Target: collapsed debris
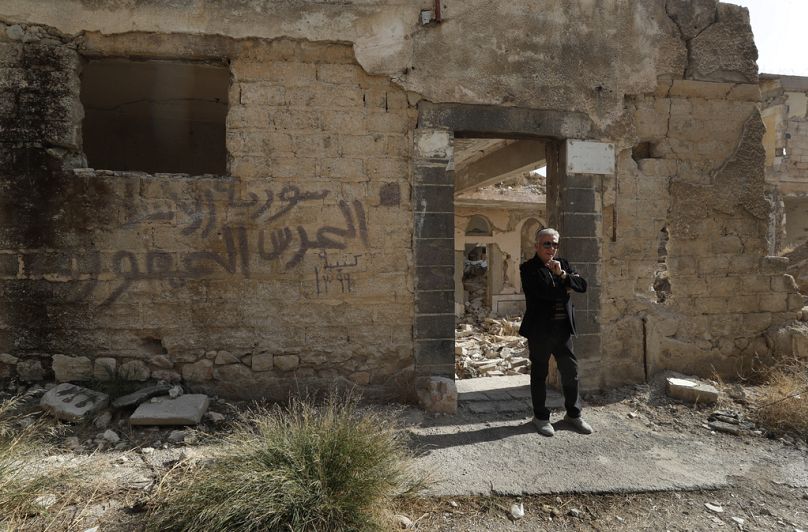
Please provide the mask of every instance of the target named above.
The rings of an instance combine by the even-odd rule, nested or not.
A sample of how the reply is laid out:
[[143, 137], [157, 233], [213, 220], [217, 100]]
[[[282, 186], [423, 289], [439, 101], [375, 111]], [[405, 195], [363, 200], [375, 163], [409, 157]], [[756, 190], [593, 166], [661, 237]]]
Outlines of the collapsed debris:
[[521, 320], [511, 320], [507, 318], [484, 318], [479, 326], [468, 322], [458, 324], [455, 335], [456, 375], [458, 379], [523, 374], [529, 373], [529, 361], [527, 347], [527, 339], [517, 335]]
[[77, 421], [95, 416], [109, 405], [109, 396], [100, 392], [81, 387], [68, 383], [63, 383], [54, 387], [43, 395], [40, 404], [41, 409], [50, 413], [58, 419], [69, 421]]

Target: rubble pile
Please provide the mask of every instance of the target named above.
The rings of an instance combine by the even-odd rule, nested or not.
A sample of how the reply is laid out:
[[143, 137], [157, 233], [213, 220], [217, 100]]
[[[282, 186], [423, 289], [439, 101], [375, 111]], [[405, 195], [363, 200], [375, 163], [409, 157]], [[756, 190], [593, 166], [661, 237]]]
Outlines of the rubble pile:
[[468, 322], [459, 324], [456, 331], [455, 351], [456, 378], [460, 379], [521, 374], [529, 373], [529, 363], [526, 339], [518, 335], [520, 320], [512, 320], [505, 318], [483, 318], [479, 326]]
[[472, 320], [476, 323], [480, 323], [484, 319], [490, 314], [490, 308], [486, 305], [487, 283], [487, 261], [483, 260], [477, 261], [471, 261], [467, 260], [464, 264], [463, 284], [465, 293], [465, 321]]

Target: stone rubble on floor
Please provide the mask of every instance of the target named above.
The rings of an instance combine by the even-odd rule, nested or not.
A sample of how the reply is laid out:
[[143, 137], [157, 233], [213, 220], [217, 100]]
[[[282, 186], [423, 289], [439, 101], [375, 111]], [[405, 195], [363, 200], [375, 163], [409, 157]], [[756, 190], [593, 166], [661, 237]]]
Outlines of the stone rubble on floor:
[[200, 422], [209, 405], [209, 399], [207, 395], [201, 394], [186, 394], [176, 398], [162, 397], [154, 398], [148, 402], [140, 404], [129, 419], [130, 425], [195, 425]]
[[456, 374], [458, 379], [524, 374], [529, 373], [529, 362], [526, 339], [518, 335], [520, 320], [510, 320], [506, 318], [484, 318], [478, 326], [470, 320], [458, 324], [455, 335]]
[[666, 382], [666, 389], [667, 393], [670, 397], [684, 401], [702, 404], [713, 404], [718, 400], [719, 392], [714, 386], [701, 382], [696, 379], [669, 377]]
[[68, 383], [63, 383], [54, 387], [44, 394], [40, 402], [40, 407], [45, 411], [50, 413], [56, 418], [67, 421], [77, 421], [94, 416], [106, 408], [109, 404], [109, 396], [103, 393], [81, 387]]

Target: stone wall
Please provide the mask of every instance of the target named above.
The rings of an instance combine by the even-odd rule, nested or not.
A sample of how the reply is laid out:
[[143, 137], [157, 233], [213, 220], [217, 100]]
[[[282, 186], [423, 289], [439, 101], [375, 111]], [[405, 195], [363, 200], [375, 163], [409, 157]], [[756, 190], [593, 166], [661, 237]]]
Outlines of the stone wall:
[[[766, 356], [771, 348], [764, 337], [768, 327], [792, 319], [804, 304], [792, 277], [785, 274], [787, 260], [767, 256], [766, 235], [770, 207], [765, 200], [762, 174], [765, 158], [762, 142], [765, 129], [758, 109], [759, 91], [753, 63], [737, 61], [732, 72], [717, 71], [707, 77], [690, 64], [683, 79], [662, 80], [655, 93], [633, 99], [633, 122], [627, 138], [634, 138], [634, 145], [624, 145], [618, 157], [618, 174], [615, 180], [604, 179], [603, 259], [604, 289], [601, 324], [611, 334], [604, 334], [603, 357], [611, 369], [602, 373], [605, 383], [641, 380], [664, 368], [707, 376], [714, 374], [732, 376], [743, 372], [757, 355]], [[714, 22], [689, 44], [693, 56], [707, 63], [704, 49], [696, 54], [695, 41], [711, 34], [748, 32], [742, 11], [719, 4]]]
[[789, 76], [765, 75], [761, 81], [763, 103], [762, 114], [768, 130], [763, 142], [766, 153], [766, 179], [769, 199], [775, 210], [770, 226], [770, 242], [773, 253], [805, 243], [808, 238], [808, 144], [808, 78]]
[[[422, 25], [419, 11], [433, 9], [433, 1], [364, 0], [347, 4], [315, 1], [228, 0], [217, 3], [65, 0], [12, 0], [0, 6], [0, 122], [0, 213], [0, 376], [26, 379], [165, 378], [232, 395], [283, 396], [294, 383], [358, 383], [374, 394], [407, 395], [411, 376], [452, 376], [454, 366], [453, 135], [545, 139], [560, 147], [573, 138], [613, 145], [617, 171], [594, 175], [558, 172], [559, 180], [548, 194], [548, 224], [559, 226], [592, 289], [579, 301], [583, 336], [578, 343], [587, 388], [639, 382], [660, 369], [732, 376], [755, 355], [768, 350], [762, 332], [796, 315], [803, 303], [781, 261], [765, 258], [770, 207], [765, 200], [763, 135], [755, 51], [746, 9], [709, 0], [590, 1], [516, 0], [493, 12], [485, 1], [449, 2], [442, 21]], [[188, 176], [87, 170], [82, 149], [80, 87], [81, 63], [97, 56], [211, 62], [231, 70], [226, 135], [228, 176]], [[564, 148], [547, 160], [564, 167]]]
[[[415, 114], [404, 93], [383, 78], [369, 76], [357, 65], [350, 46], [314, 44], [285, 40], [271, 42], [221, 40], [207, 50], [196, 40], [175, 39], [157, 46], [138, 34], [123, 40], [97, 37], [80, 44], [31, 28], [1, 27], [5, 91], [2, 123], [11, 125], [3, 139], [2, 318], [2, 374], [27, 379], [85, 380], [110, 378], [183, 380], [195, 387], [230, 395], [283, 397], [294, 383], [341, 382], [365, 387], [368, 393], [399, 393], [412, 373], [412, 236], [409, 163]], [[176, 44], [185, 45], [187, 60], [227, 59], [232, 76], [226, 127], [230, 176], [196, 176], [83, 169], [80, 127], [79, 77], [81, 61], [115, 54], [122, 45], [130, 55], [176, 55]]]

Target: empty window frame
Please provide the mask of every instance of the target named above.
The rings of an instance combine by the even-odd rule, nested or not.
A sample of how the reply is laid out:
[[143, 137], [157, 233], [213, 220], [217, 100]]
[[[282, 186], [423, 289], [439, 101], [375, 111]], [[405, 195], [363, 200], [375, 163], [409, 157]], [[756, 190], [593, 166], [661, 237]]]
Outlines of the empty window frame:
[[226, 67], [212, 64], [157, 60], [89, 59], [83, 67], [81, 78], [81, 99], [85, 113], [83, 125], [83, 146], [90, 167], [98, 169], [175, 173], [224, 175], [227, 171], [227, 158], [225, 134], [230, 74]]

